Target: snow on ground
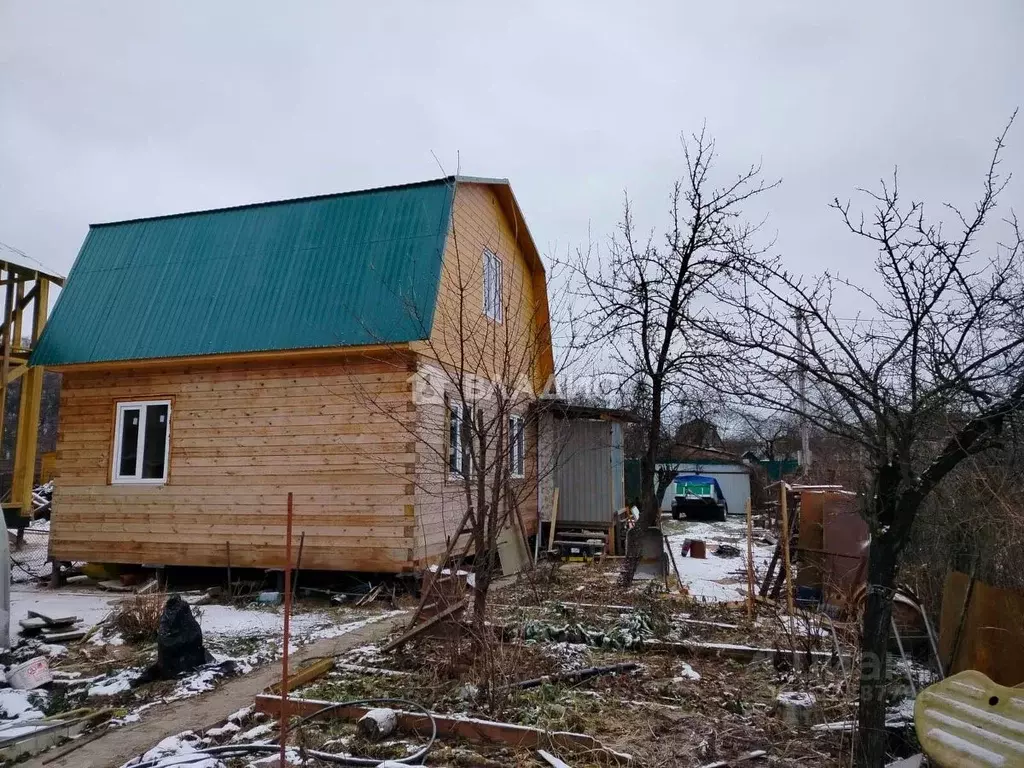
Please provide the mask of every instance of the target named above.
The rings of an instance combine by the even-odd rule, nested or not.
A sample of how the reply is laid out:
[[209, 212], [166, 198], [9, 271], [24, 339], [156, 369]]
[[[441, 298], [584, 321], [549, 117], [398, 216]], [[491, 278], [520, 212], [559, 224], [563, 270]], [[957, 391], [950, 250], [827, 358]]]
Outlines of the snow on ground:
[[[82, 620], [82, 626], [88, 628], [102, 620], [125, 595], [90, 589], [63, 588], [55, 590], [35, 585], [13, 585], [11, 592], [11, 608], [10, 629], [12, 641], [19, 637], [19, 620], [28, 618], [28, 612], [33, 611], [55, 618], [74, 615]], [[283, 634], [283, 609], [243, 608], [221, 605], [205, 605], [200, 607], [200, 624], [205, 636], [238, 637], [279, 636]], [[294, 613], [291, 620], [291, 635], [305, 640], [332, 637], [352, 631], [353, 627], [323, 611]], [[115, 635], [106, 639], [93, 639], [96, 644], [120, 644], [124, 641]], [[60, 655], [59, 645], [50, 650], [50, 655]], [[367, 620], [377, 620], [375, 616]]]
[[[730, 515], [726, 521], [705, 522], [701, 521], [673, 520], [665, 515], [662, 523], [670, 553], [669, 564], [670, 574], [674, 574], [672, 562], [673, 558], [681, 580], [693, 596], [703, 600], [719, 602], [746, 598], [746, 563], [747, 549], [746, 522], [745, 517]], [[756, 532], [753, 550], [755, 574], [763, 574], [774, 550], [774, 545], [758, 542]], [[700, 539], [706, 542], [707, 558], [703, 559], [682, 556], [682, 549], [685, 539]], [[713, 553], [719, 544], [730, 544], [739, 548], [741, 555], [737, 557], [718, 557]]]
[[201, 758], [197, 757], [198, 749], [198, 738], [193, 732], [185, 732], [175, 736], [167, 737], [139, 758], [129, 761], [124, 767], [156, 761], [155, 768], [161, 768], [186, 764], [191, 768], [222, 768], [224, 763], [211, 757]]
[[33, 694], [29, 691], [9, 689], [1, 689], [0, 694], [0, 716], [8, 720], [21, 720], [42, 718], [43, 714], [37, 707], [30, 697], [38, 697], [40, 694]]
[[113, 696], [130, 690], [131, 686], [141, 675], [143, 671], [141, 668], [127, 668], [90, 686], [88, 690], [88, 696]]
[[[204, 643], [215, 661], [176, 681], [174, 688], [157, 700], [143, 688], [133, 693], [134, 685], [155, 658], [155, 649], [151, 645], [149, 651], [104, 674], [79, 678], [78, 674], [67, 675], [69, 698], [117, 701], [124, 707], [125, 714], [114, 721], [118, 725], [137, 722], [145, 711], [159, 703], [194, 697], [216, 688], [224, 679], [248, 674], [257, 666], [280, 658], [283, 644], [283, 608], [204, 605], [194, 610], [204, 634]], [[79, 628], [89, 628], [103, 619], [125, 595], [82, 588], [51, 590], [38, 585], [14, 585], [11, 594], [12, 617], [11, 621], [12, 641], [20, 642], [18, 619], [26, 618], [29, 610], [53, 617], [76, 615], [82, 620]], [[317, 640], [342, 636], [401, 611], [386, 611], [370, 614], [333, 609], [298, 612], [292, 616], [290, 650]], [[26, 692], [0, 688], [0, 723], [42, 717], [40, 705], [30, 699]], [[22, 654], [50, 653], [52, 666], [60, 663], [59, 656], [68, 650], [64, 645], [40, 645], [36, 642]], [[102, 630], [89, 639], [89, 648], [106, 644], [123, 645], [125, 641], [115, 632]], [[66, 674], [57, 669], [54, 676], [63, 678]], [[178, 746], [189, 747], [187, 739]], [[39, 699], [39, 692], [34, 692], [31, 697]]]
[[34, 611], [53, 618], [75, 615], [84, 621], [84, 626], [89, 627], [103, 619], [109, 612], [111, 608], [124, 595], [114, 595], [96, 590], [80, 590], [69, 588], [54, 590], [36, 585], [14, 584], [11, 589], [10, 637], [14, 643], [20, 629], [19, 620], [28, 618], [28, 611]]
[[[201, 615], [200, 623], [204, 634], [214, 634], [229, 637], [246, 637], [260, 635], [283, 635], [283, 609], [272, 610], [251, 608], [239, 608], [223, 605], [205, 605], [200, 607]], [[331, 622], [328, 616], [322, 613], [300, 613], [292, 616], [290, 624], [292, 633], [300, 635]]]

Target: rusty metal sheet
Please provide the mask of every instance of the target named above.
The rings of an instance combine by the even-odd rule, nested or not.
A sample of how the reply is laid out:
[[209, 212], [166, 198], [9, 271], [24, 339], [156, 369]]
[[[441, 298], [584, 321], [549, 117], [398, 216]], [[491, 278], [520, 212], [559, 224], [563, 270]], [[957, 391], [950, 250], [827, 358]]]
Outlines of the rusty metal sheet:
[[968, 670], [927, 688], [917, 698], [915, 705], [915, 725], [918, 738], [926, 754], [936, 764], [950, 768], [983, 768], [1024, 766], [1024, 690], [1005, 687], [997, 684], [980, 672]]

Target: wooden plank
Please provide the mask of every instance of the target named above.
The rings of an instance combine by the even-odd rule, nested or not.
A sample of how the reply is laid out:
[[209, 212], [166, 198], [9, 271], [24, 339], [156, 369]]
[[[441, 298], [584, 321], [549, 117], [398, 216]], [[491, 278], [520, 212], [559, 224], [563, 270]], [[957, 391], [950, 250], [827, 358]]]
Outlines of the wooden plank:
[[792, 572], [790, 554], [790, 534], [786, 487], [786, 483], [780, 483], [780, 504], [782, 535], [781, 543], [783, 556], [783, 562], [786, 590], [788, 615], [792, 618], [794, 610], [792, 582]]
[[[382, 648], [381, 652], [386, 653], [400, 647], [426, 630], [431, 628], [446, 619], [467, 608], [470, 602], [469, 598], [465, 598], [410, 629], [398, 638], [390, 642]], [[413, 618], [419, 614], [419, 608]]]
[[748, 598], [748, 616], [752, 617], [754, 613], [754, 605], [755, 591], [754, 584], [755, 578], [752, 540], [753, 536], [752, 517], [752, 508], [750, 499], [748, 498], [745, 505], [747, 537], [747, 576]]
[[549, 530], [547, 552], [553, 550], [558, 514], [559, 488], [555, 487], [553, 495], [552, 512]]
[[[328, 658], [319, 660], [301, 669], [288, 677], [287, 684], [287, 690], [290, 692], [312, 681], [321, 677], [334, 668], [335, 662], [333, 658]], [[278, 682], [269, 687], [270, 693], [280, 696], [282, 685]]]
[[537, 755], [553, 768], [572, 768], [568, 764], [544, 749], [537, 749]]
[[[588, 735], [566, 732], [554, 732], [532, 727], [473, 718], [432, 714], [440, 737], [458, 738], [473, 743], [496, 743], [518, 748], [535, 749], [549, 747], [565, 752], [584, 753], [589, 759], [605, 764], [629, 766], [635, 764], [632, 757], [603, 746], [600, 742]], [[288, 700], [289, 716], [307, 716], [332, 707], [326, 717], [341, 720], [357, 720], [370, 710], [362, 707], [337, 707], [333, 702], [294, 698]], [[400, 732], [424, 735], [431, 733], [431, 718], [419, 713], [398, 711], [398, 728]], [[255, 711], [266, 714], [277, 714], [282, 706], [280, 696], [258, 695], [255, 701]]]

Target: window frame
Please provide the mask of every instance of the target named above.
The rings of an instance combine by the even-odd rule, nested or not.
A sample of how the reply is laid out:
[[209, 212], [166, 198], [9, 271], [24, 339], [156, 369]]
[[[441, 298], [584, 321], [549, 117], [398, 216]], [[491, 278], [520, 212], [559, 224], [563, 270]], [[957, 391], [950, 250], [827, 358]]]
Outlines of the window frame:
[[503, 323], [503, 266], [500, 256], [486, 247], [483, 251], [483, 297], [482, 308], [484, 316], [499, 324]]
[[[472, 439], [471, 428], [467, 423], [469, 419], [473, 418], [474, 412], [472, 408], [464, 402], [455, 400], [446, 400], [445, 439], [448, 443], [446, 460], [448, 478], [452, 480], [464, 480], [473, 476], [472, 459], [467, 443]], [[459, 463], [457, 467], [452, 466], [453, 445], [451, 441], [452, 435], [452, 419], [454, 415], [457, 420], [457, 427], [455, 431], [457, 451], [454, 453]]]
[[[464, 406], [460, 401], [445, 400], [445, 438], [447, 445], [447, 454], [445, 458], [448, 477], [452, 479], [463, 479], [464, 461], [463, 431], [464, 413]], [[457, 463], [457, 466], [453, 465], [453, 457]]]
[[[119, 401], [115, 403], [114, 437], [111, 464], [111, 485], [165, 485], [169, 478], [171, 419], [173, 404], [171, 399], [153, 399], [155, 400]], [[165, 431], [163, 473], [160, 478], [142, 478], [141, 474], [145, 448], [146, 413], [149, 406], [167, 406], [167, 423]], [[124, 476], [120, 474], [121, 455], [124, 413], [128, 410], [139, 410], [139, 422], [136, 467], [136, 475]]]
[[509, 461], [510, 477], [514, 479], [523, 479], [525, 475], [525, 421], [522, 415], [512, 414], [508, 417], [509, 441]]

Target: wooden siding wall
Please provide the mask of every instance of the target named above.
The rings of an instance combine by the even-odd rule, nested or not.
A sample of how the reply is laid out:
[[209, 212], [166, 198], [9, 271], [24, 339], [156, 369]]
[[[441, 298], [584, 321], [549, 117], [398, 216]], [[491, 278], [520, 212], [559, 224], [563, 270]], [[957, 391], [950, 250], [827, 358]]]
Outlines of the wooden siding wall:
[[[536, 381], [542, 341], [550, 334], [535, 294], [535, 281], [512, 224], [507, 218], [493, 189], [481, 184], [461, 183], [457, 186], [453, 210], [453, 235], [448, 237], [430, 342], [415, 347], [421, 354], [456, 368], [463, 368], [491, 381], [522, 381], [525, 387], [538, 395], [543, 382]], [[495, 253], [502, 263], [503, 321], [498, 324], [483, 314], [483, 253], [485, 249]]]
[[[373, 361], [354, 357], [346, 359], [257, 363], [98, 372], [65, 372], [62, 392], [51, 552], [60, 559], [108, 562], [226, 566], [229, 541], [232, 567], [273, 567], [282, 565], [287, 492], [294, 492], [294, 542], [305, 531], [302, 568], [374, 571], [407, 570], [413, 558], [413, 471], [417, 454], [410, 423], [414, 417], [409, 364], [405, 358]], [[111, 455], [116, 401], [171, 398], [172, 402], [169, 478], [164, 486], [111, 485]]]
[[[416, 420], [418, 431], [419, 457], [416, 474], [415, 508], [416, 512], [415, 544], [414, 549], [417, 562], [421, 566], [439, 560], [446, 550], [449, 538], [454, 535], [466, 509], [465, 487], [462, 479], [449, 476], [447, 465], [447, 436], [448, 424], [443, 395], [416, 404]], [[519, 507], [527, 535], [533, 535], [537, 529], [537, 427], [534, 420], [530, 419], [526, 421], [525, 439], [524, 479], [511, 481], [511, 491]], [[455, 399], [455, 391], [448, 387], [448, 395]], [[437, 367], [427, 362], [428, 370], [435, 371]], [[486, 412], [486, 402], [479, 406]]]
[[[539, 380], [542, 340], [548, 338], [546, 314], [537, 299], [537, 281], [520, 244], [523, 233], [516, 232], [492, 186], [460, 182], [457, 187], [453, 210], [453, 233], [448, 237], [431, 337], [428, 342], [414, 346], [428, 367], [436, 360], [447, 373], [441, 375], [439, 389], [457, 400], [459, 376], [451, 371], [465, 370], [485, 381], [476, 391], [485, 392], [496, 382], [509, 391], [520, 390], [511, 410], [524, 413], [545, 382]], [[418, 562], [432, 562], [442, 556], [467, 506], [462, 480], [448, 478], [446, 447], [447, 423], [444, 402], [417, 402], [420, 453], [417, 471], [415, 553]], [[518, 482], [517, 498], [528, 534], [535, 533], [537, 514], [537, 427], [528, 421], [526, 434], [525, 479]], [[498, 256], [502, 263], [503, 321], [495, 322], [483, 314], [483, 253], [486, 248]], [[473, 389], [471, 382], [463, 380], [463, 390]]]

